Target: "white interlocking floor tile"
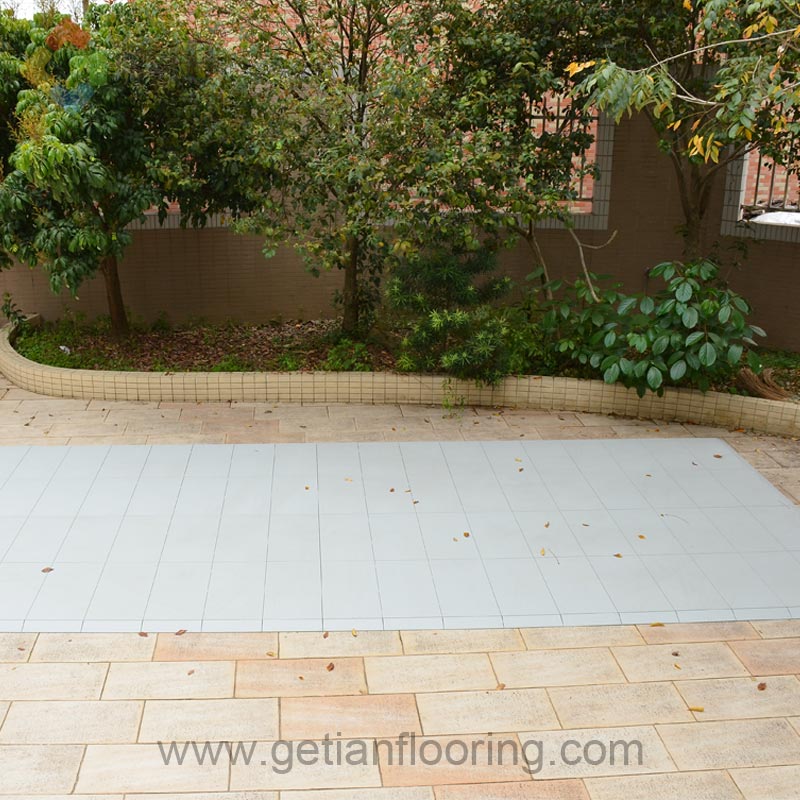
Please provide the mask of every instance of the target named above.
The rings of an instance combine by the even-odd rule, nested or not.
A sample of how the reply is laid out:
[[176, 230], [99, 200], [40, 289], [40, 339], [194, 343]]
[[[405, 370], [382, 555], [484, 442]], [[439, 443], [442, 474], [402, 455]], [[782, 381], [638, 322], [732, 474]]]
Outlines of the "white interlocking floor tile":
[[0, 447], [0, 630], [294, 630], [489, 627], [800, 617], [800, 510], [720, 439], [684, 439], [525, 441], [58, 447]]

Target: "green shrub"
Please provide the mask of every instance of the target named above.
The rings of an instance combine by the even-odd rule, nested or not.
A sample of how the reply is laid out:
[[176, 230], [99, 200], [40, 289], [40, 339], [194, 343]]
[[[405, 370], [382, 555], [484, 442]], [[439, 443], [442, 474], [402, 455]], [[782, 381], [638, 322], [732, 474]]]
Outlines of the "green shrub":
[[370, 355], [366, 345], [360, 342], [354, 342], [347, 338], [343, 338], [329, 350], [326, 360], [322, 365], [322, 369], [330, 371], [370, 371], [372, 366]]
[[296, 354], [290, 353], [284, 353], [277, 359], [277, 367], [279, 370], [288, 372], [301, 370], [302, 366], [301, 360]]
[[401, 262], [388, 280], [386, 292], [390, 306], [401, 314], [407, 327], [397, 365], [399, 370], [424, 372], [443, 371], [456, 377], [494, 383], [511, 372], [524, 370], [531, 327], [520, 324], [515, 310], [497, 308], [494, 303], [508, 294], [513, 285], [508, 277], [494, 275], [497, 260], [492, 252], [467, 252], [437, 247], [414, 260]]
[[568, 284], [554, 282], [550, 287], [558, 292], [558, 300], [543, 303], [542, 330], [555, 356], [577, 363], [602, 376], [607, 383], [619, 382], [636, 389], [641, 397], [648, 389], [662, 394], [664, 384], [693, 386], [705, 391], [713, 385], [729, 381], [744, 362], [757, 372], [761, 367], [754, 337], [766, 335], [762, 329], [746, 321], [751, 309], [747, 301], [729, 289], [719, 276], [719, 268], [709, 260], [692, 263], [667, 262], [650, 269], [649, 276], [664, 281], [667, 286], [654, 294], [625, 294], [618, 284], [598, 292], [598, 301], [593, 298], [591, 288], [584, 279]]

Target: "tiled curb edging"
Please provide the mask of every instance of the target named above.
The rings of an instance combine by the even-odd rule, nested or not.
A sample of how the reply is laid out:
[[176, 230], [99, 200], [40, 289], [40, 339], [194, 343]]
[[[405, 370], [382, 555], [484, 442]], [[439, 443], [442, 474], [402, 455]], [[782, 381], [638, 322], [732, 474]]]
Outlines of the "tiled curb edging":
[[493, 388], [435, 375], [360, 372], [224, 373], [189, 372], [175, 373], [123, 372], [65, 369], [42, 365], [22, 357], [12, 346], [10, 325], [0, 329], [0, 372], [19, 387], [39, 394], [67, 398], [136, 401], [198, 402], [202, 401], [394, 404], [461, 404], [616, 414], [621, 416], [745, 428], [768, 434], [800, 435], [800, 404], [712, 392], [704, 393], [689, 389], [666, 389], [662, 397], [650, 394], [640, 399], [633, 390], [595, 380], [538, 376], [509, 377]]

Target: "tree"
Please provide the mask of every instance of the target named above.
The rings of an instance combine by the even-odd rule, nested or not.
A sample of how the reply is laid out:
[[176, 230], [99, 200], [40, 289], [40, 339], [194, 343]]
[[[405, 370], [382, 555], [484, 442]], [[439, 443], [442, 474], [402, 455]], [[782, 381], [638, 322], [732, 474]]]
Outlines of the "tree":
[[[54, 292], [66, 287], [74, 293], [88, 277], [100, 271], [104, 279], [109, 313], [115, 334], [124, 335], [129, 331], [117, 264], [132, 237], [126, 226], [142, 218], [145, 211], [164, 202], [158, 188], [148, 177], [149, 142], [123, 84], [115, 80], [113, 63], [106, 53], [90, 43], [88, 34], [65, 17], [49, 34], [43, 47], [36, 48], [26, 63], [26, 76], [34, 87], [20, 92], [16, 110], [19, 121], [19, 142], [9, 161], [11, 169], [0, 190], [0, 212], [5, 240], [17, 258], [32, 265], [41, 264], [48, 272]], [[47, 64], [50, 53], [66, 52], [69, 57], [68, 73], [63, 82], [46, 70], [37, 75], [33, 63]]]
[[314, 274], [326, 268], [344, 271], [342, 329], [348, 336], [357, 334], [370, 325], [364, 314], [376, 300], [376, 281], [383, 265], [383, 230], [389, 221], [388, 212], [391, 187], [384, 170], [386, 153], [380, 150], [378, 131], [387, 124], [383, 95], [396, 90], [402, 76], [395, 68], [392, 38], [405, 10], [391, 0], [251, 0], [223, 6], [211, 0], [190, 5], [198, 39], [227, 43], [243, 78], [240, 115], [249, 121], [249, 149], [261, 170], [274, 176], [263, 185], [259, 206], [241, 222], [238, 229], [266, 236], [265, 255], [271, 255], [279, 244], [291, 239]]
[[694, 260], [703, 255], [702, 229], [711, 192], [724, 167], [757, 146], [781, 164], [796, 161], [800, 151], [798, 136], [800, 132], [798, 71], [800, 4], [781, 0], [756, 0], [746, 3], [729, 0], [641, 0], [631, 3], [618, 0], [589, 3], [587, 33], [594, 46], [592, 56], [573, 63], [569, 71], [578, 78], [577, 92], [619, 119], [634, 110], [645, 112], [658, 136], [661, 148], [669, 155], [677, 178], [684, 218], [685, 256]]
[[[425, 119], [438, 121], [435, 126], [420, 121], [409, 126], [413, 134], [398, 145], [400, 160], [418, 168], [410, 218], [419, 231], [441, 226], [441, 237], [476, 247], [511, 246], [521, 237], [531, 249], [534, 267], [547, 271], [536, 236], [537, 223], [558, 218], [571, 231], [570, 202], [576, 198], [579, 179], [595, 170], [583, 157], [593, 142], [591, 111], [579, 102], [570, 102], [563, 97], [569, 87], [565, 76], [571, 52], [563, 47], [564, 40], [580, 39], [579, 19], [572, 13], [575, 4], [557, 0], [491, 0], [474, 7], [455, 0], [436, 0], [418, 7], [414, 47], [419, 41], [430, 58], [430, 87], [414, 110]], [[423, 159], [412, 155], [426, 149]]]
[[[0, 241], [6, 255], [47, 270], [53, 290], [77, 292], [82, 283], [99, 272], [103, 277], [113, 330], [122, 337], [130, 328], [119, 275], [119, 261], [131, 241], [130, 224], [143, 219], [147, 209], [157, 209], [163, 221], [169, 200], [181, 201], [185, 220], [201, 225], [221, 204], [237, 205], [214, 179], [219, 168], [204, 165], [216, 164], [215, 131], [202, 107], [202, 99], [213, 95], [208, 86], [224, 70], [214, 52], [188, 38], [187, 25], [160, 3], [141, 2], [91, 8], [88, 21], [93, 35], [64, 17], [50, 30], [37, 30], [21, 69], [30, 87], [19, 91], [16, 106], [16, 147], [9, 159], [10, 170], [0, 188]], [[223, 119], [215, 108], [212, 118]], [[172, 58], [163, 57], [168, 48]]]

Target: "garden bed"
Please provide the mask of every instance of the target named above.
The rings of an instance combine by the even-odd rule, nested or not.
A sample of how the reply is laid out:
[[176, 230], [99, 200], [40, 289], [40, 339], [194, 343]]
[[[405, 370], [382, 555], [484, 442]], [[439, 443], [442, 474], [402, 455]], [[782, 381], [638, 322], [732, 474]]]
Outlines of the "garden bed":
[[334, 320], [298, 321], [260, 325], [231, 324], [217, 325], [202, 323], [174, 328], [163, 321], [150, 326], [137, 326], [133, 336], [123, 339], [116, 338], [105, 319], [87, 325], [71, 319], [55, 323], [48, 323], [22, 330], [15, 340], [14, 346], [20, 354], [40, 364], [75, 369], [154, 372], [200, 371], [217, 372], [256, 372], [314, 370], [345, 371], [392, 370], [396, 361], [390, 348], [376, 338], [364, 343], [354, 343], [339, 336], [339, 322]]
[[[40, 364], [71, 369], [100, 370], [123, 372], [198, 372], [395, 371], [402, 337], [396, 332], [383, 333], [363, 343], [340, 338], [338, 320], [294, 321], [260, 325], [199, 323], [192, 325], [173, 327], [162, 321], [150, 326], [138, 326], [134, 335], [122, 340], [114, 337], [107, 322], [102, 319], [90, 324], [69, 320], [29, 327], [16, 337], [14, 347], [21, 355]], [[800, 398], [800, 354], [784, 351], [762, 351], [764, 366], [773, 369], [773, 378], [790, 393], [793, 400]], [[565, 377], [592, 378], [597, 376], [575, 364], [564, 373]], [[744, 394], [739, 386], [716, 385], [716, 391]]]

